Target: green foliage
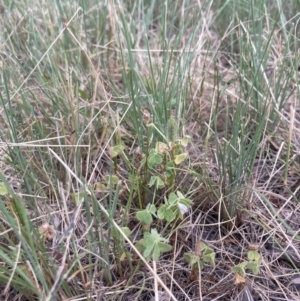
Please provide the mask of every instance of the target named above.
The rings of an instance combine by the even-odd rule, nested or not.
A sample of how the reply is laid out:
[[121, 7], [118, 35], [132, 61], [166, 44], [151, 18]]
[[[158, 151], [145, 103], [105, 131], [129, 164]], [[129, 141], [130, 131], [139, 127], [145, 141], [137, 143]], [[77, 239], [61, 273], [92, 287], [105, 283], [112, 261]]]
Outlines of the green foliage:
[[140, 221], [146, 224], [146, 225], [150, 225], [153, 221], [152, 215], [156, 216], [156, 208], [154, 204], [148, 204], [148, 207], [147, 205], [146, 209], [138, 211], [136, 215], [136, 218]]
[[[147, 226], [146, 230], [153, 222], [153, 216], [158, 218], [159, 220], [166, 221], [170, 223], [179, 218], [183, 220], [183, 216], [188, 210], [191, 206], [193, 202], [185, 197], [179, 190], [177, 193], [170, 193], [168, 198], [165, 198], [165, 203], [159, 205], [158, 210], [154, 204], [148, 204], [146, 209], [138, 211], [136, 215], [136, 218]], [[153, 255], [153, 260], [157, 261], [161, 252], [165, 252], [170, 250], [170, 246], [164, 243], [166, 240], [158, 232], [156, 228], [153, 228], [150, 233], [146, 231], [144, 234], [144, 238], [137, 243], [137, 248], [143, 252], [144, 256], [148, 259]]]
[[237, 273], [238, 274], [244, 278], [246, 274], [246, 270], [247, 268], [251, 270], [254, 275], [256, 275], [259, 273], [259, 269], [261, 264], [261, 255], [255, 250], [249, 250], [247, 254], [248, 260], [249, 261], [245, 261], [231, 268], [233, 272]]
[[202, 270], [204, 266], [205, 262], [209, 264], [213, 267], [215, 267], [215, 256], [216, 254], [212, 248], [208, 247], [205, 243], [201, 242], [200, 241], [200, 245], [199, 252], [189, 253], [184, 253], [183, 257], [184, 257], [185, 260], [189, 262], [189, 266], [194, 270], [194, 269], [198, 269]]
[[154, 261], [158, 261], [160, 254], [164, 252], [168, 252], [172, 249], [171, 245], [167, 244], [167, 240], [160, 235], [157, 231], [156, 229], [151, 229], [151, 232], [146, 232], [144, 233], [144, 237], [140, 242], [140, 243], [143, 247], [144, 251], [143, 250], [143, 255], [148, 261], [151, 257]]
[[120, 144], [118, 145], [116, 145], [111, 148], [111, 157], [114, 158], [121, 154], [124, 149], [124, 145]]
[[163, 162], [163, 157], [153, 149], [151, 149], [149, 153], [149, 155], [147, 159], [147, 163], [150, 169], [151, 168], [155, 168], [155, 167]]
[[180, 191], [176, 191], [177, 195], [173, 192], [169, 194], [168, 199], [165, 198], [165, 204], [161, 204], [159, 207], [157, 214], [159, 219], [165, 219], [169, 222], [172, 222], [175, 218], [180, 217], [178, 218], [183, 219], [183, 214], [187, 213], [188, 210], [191, 206], [193, 202], [190, 200], [184, 197]]

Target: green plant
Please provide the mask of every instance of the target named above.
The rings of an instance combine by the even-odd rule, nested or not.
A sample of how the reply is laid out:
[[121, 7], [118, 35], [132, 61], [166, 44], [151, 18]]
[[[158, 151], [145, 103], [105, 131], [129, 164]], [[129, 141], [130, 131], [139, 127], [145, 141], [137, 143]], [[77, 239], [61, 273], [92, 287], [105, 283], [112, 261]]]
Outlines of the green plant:
[[172, 248], [172, 246], [168, 244], [166, 239], [161, 236], [157, 231], [157, 229], [151, 229], [151, 232], [144, 232], [144, 237], [137, 243], [137, 247], [142, 251], [144, 257], [148, 260], [152, 259], [157, 262], [159, 258], [161, 253], [165, 252], [169, 252]]
[[259, 269], [261, 264], [261, 256], [258, 252], [257, 250], [249, 250], [247, 254], [247, 256], [248, 260], [244, 261], [241, 263], [231, 268], [231, 270], [243, 278], [246, 276], [246, 269], [250, 269], [254, 275], [257, 275], [259, 273]]
[[146, 209], [138, 211], [136, 214], [136, 218], [140, 221], [145, 224], [144, 230], [144, 238], [137, 243], [137, 247], [141, 250], [146, 258], [149, 259], [151, 254], [156, 262], [161, 252], [166, 252], [171, 250], [169, 245], [165, 244], [166, 239], [161, 236], [158, 232], [156, 228], [153, 228], [149, 234], [148, 230], [153, 222], [153, 216], [157, 218], [162, 221], [166, 220], [168, 224], [179, 218], [183, 220], [183, 215], [188, 211], [191, 206], [193, 202], [183, 196], [183, 194], [179, 191], [177, 191], [177, 195], [171, 191], [168, 198], [169, 199], [165, 198], [165, 204], [160, 204], [157, 209], [154, 204], [148, 204]]
[[183, 256], [185, 260], [189, 262], [189, 265], [192, 269], [192, 273], [198, 270], [202, 270], [204, 266], [205, 262], [209, 264], [213, 267], [215, 267], [215, 258], [216, 254], [213, 249], [208, 246], [203, 242], [201, 241], [202, 242], [197, 241], [198, 246], [197, 244], [195, 251], [196, 252], [190, 253], [186, 252]]
[[173, 221], [177, 218], [183, 219], [183, 215], [188, 212], [189, 209], [193, 203], [192, 201], [184, 197], [182, 193], [179, 191], [177, 191], [176, 194], [172, 192], [169, 195], [167, 199], [165, 196], [165, 203], [160, 205], [158, 209], [157, 214], [158, 218], [162, 220], [164, 219], [168, 222], [172, 222]]
[[[183, 137], [185, 138], [168, 141], [166, 137], [167, 143], [163, 142], [157, 142], [154, 148], [150, 149], [147, 157], [142, 160], [140, 168], [144, 168], [145, 173], [150, 173], [151, 177], [148, 185], [151, 187], [153, 186], [157, 189], [164, 188], [165, 186], [172, 189], [174, 184], [176, 173], [176, 169], [175, 167], [181, 163], [187, 158], [188, 154], [184, 150], [184, 149], [190, 141], [190, 137], [188, 136]], [[155, 173], [155, 170], [160, 171]]]

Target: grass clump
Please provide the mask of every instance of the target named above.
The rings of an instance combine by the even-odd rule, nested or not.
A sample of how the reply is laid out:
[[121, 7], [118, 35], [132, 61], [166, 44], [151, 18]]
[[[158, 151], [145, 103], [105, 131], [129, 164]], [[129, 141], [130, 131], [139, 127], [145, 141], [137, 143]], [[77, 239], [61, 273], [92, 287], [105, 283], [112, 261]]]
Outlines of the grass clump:
[[[261, 1], [175, 1], [72, 1], [38, 2], [32, 1], [4, 1], [0, 8], [2, 26], [0, 60], [2, 69], [0, 83], [1, 118], [0, 249], [0, 286], [4, 300], [99, 300], [175, 300], [247, 298], [254, 300], [296, 299], [299, 293], [296, 284], [300, 270], [299, 241], [299, 130], [297, 27], [293, 22], [295, 17], [288, 4], [266, 4]], [[288, 1], [296, 9], [300, 4], [296, 1]]]

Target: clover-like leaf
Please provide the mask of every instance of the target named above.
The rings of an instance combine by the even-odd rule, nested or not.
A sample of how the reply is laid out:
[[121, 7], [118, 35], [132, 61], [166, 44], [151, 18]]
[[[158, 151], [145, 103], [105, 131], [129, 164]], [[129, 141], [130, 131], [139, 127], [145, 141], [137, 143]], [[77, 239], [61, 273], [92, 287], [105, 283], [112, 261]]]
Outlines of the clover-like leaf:
[[191, 140], [191, 137], [187, 135], [188, 136], [186, 136], [181, 139], [179, 139], [179, 143], [184, 147], [186, 147]]
[[176, 216], [172, 209], [171, 208], [167, 208], [166, 212], [165, 213], [165, 218], [167, 222], [172, 222], [176, 217]]
[[169, 204], [172, 205], [176, 203], [177, 197], [175, 193], [173, 192], [172, 191], [169, 195], [168, 200]]
[[165, 184], [163, 180], [158, 176], [151, 176], [149, 183], [150, 188], [151, 187], [154, 185], [155, 185], [157, 190], [158, 189], [164, 188]]
[[235, 273], [239, 274], [240, 276], [244, 278], [246, 274], [245, 269], [244, 267], [240, 265], [237, 265], [231, 268], [231, 270]]
[[153, 255], [152, 256], [154, 261], [158, 261], [159, 258], [161, 253], [170, 251], [172, 249], [171, 245], [165, 243], [159, 242], [154, 246], [153, 253]]
[[184, 255], [183, 256], [185, 260], [189, 262], [189, 265], [192, 269], [194, 266], [194, 265], [198, 263], [199, 261], [200, 263], [200, 256], [194, 255], [196, 254], [188, 253], [184, 253]]
[[121, 227], [122, 232], [127, 236], [125, 237], [129, 237], [131, 233], [131, 230], [127, 227], [123, 226], [125, 227]]
[[153, 204], [149, 205], [148, 204], [147, 209], [150, 211], [148, 212], [152, 212], [150, 213], [155, 216], [156, 210], [156, 206]]
[[168, 163], [167, 161], [166, 168], [166, 173], [167, 177], [170, 177], [175, 175], [175, 165], [173, 161], [169, 161]]
[[147, 232], [144, 233], [143, 243], [145, 247], [143, 254], [146, 259], [149, 259], [150, 256], [152, 256], [153, 260], [157, 261], [158, 260], [161, 253], [164, 252], [170, 251], [172, 248], [169, 244], [165, 243], [166, 239], [165, 239], [158, 233], [156, 229], [151, 229], [151, 233]]
[[203, 258], [202, 256], [204, 262], [207, 263], [208, 263], [213, 267], [215, 267], [215, 255], [216, 255], [214, 251], [211, 252], [205, 255], [203, 255]]
[[259, 274], [260, 263], [262, 262], [259, 261], [251, 261], [247, 263], [247, 268], [251, 270], [255, 275]]
[[152, 215], [149, 211], [145, 209], [145, 210], [138, 211], [136, 215], [136, 218], [140, 221], [148, 225], [150, 225], [151, 224], [153, 220]]
[[255, 250], [249, 250], [247, 254], [248, 259], [252, 261], [257, 261], [261, 259], [261, 257], [259, 253]]
[[176, 165], [180, 164], [181, 163], [187, 158], [188, 154], [187, 153], [183, 153], [175, 156], [175, 160], [174, 161]]
[[111, 147], [110, 151], [112, 159], [113, 158], [119, 155], [124, 149], [124, 145], [120, 144], [118, 145], [116, 145], [112, 147]]
[[154, 168], [155, 167], [163, 162], [163, 159], [161, 155], [155, 152], [151, 153], [147, 159], [147, 163], [150, 168]]
[[158, 218], [162, 220], [166, 218], [165, 217], [167, 209], [167, 205], [161, 205], [158, 210], [157, 213]]

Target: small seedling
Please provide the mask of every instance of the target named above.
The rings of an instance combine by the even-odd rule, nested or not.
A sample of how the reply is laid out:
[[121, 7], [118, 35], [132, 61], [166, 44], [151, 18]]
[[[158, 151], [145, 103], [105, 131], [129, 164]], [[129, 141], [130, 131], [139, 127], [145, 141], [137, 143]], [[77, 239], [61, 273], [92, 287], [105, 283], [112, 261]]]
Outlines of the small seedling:
[[157, 262], [159, 258], [161, 253], [170, 251], [172, 248], [172, 246], [168, 244], [166, 239], [161, 236], [157, 231], [156, 229], [151, 229], [151, 233], [149, 232], [145, 232], [144, 234], [144, 238], [138, 242], [137, 247], [143, 252], [143, 256], [148, 260], [152, 259]]
[[156, 208], [154, 204], [148, 204], [146, 208], [147, 209], [142, 210], [137, 212], [136, 217], [137, 219], [147, 225], [150, 225], [152, 223], [153, 219], [152, 215], [156, 217]]
[[236, 278], [238, 275], [239, 279], [240, 277], [245, 278], [246, 274], [246, 268], [250, 269], [254, 275], [257, 275], [259, 273], [259, 269], [261, 264], [261, 256], [258, 252], [257, 250], [249, 250], [247, 254], [248, 260], [249, 261], [245, 261], [231, 268], [232, 271], [236, 273]]
[[189, 262], [189, 266], [192, 268], [192, 272], [196, 270], [202, 270], [204, 266], [205, 263], [209, 263], [212, 267], [215, 267], [215, 256], [216, 254], [213, 249], [207, 246], [204, 242], [198, 241], [195, 250], [195, 252], [191, 253], [184, 253], [183, 258]]
[[179, 191], [177, 191], [177, 196], [174, 192], [170, 193], [168, 199], [165, 198], [165, 204], [162, 204], [159, 208], [157, 214], [159, 219], [164, 220], [162, 219], [166, 219], [168, 222], [172, 222], [175, 218], [180, 217], [178, 218], [183, 219], [183, 213], [184, 215], [188, 211], [191, 206], [193, 202], [190, 200], [184, 197], [182, 193]]

